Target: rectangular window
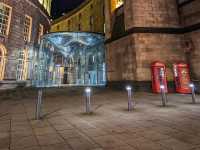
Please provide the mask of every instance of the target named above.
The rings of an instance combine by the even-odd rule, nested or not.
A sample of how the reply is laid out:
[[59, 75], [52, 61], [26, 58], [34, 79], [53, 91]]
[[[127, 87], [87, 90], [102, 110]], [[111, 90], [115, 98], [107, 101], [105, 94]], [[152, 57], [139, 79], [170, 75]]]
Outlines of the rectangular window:
[[32, 26], [32, 17], [31, 17], [27, 15], [25, 15], [24, 30], [24, 41], [29, 42], [30, 42], [31, 38]]
[[81, 24], [79, 22], [78, 27], [78, 31], [81, 31]]
[[9, 6], [1, 2], [0, 3], [0, 34], [3, 35], [7, 35], [9, 34], [10, 24], [11, 16], [12, 8]]
[[43, 4], [43, 0], [39, 0], [40, 4]]
[[17, 81], [25, 80], [27, 79], [28, 67], [28, 50], [26, 49], [22, 50], [20, 50], [17, 57], [18, 57], [17, 61], [18, 61], [17, 63], [16, 76]]
[[39, 24], [38, 38], [38, 42], [40, 45], [41, 37], [43, 36], [44, 32], [44, 26], [41, 24]]
[[72, 21], [68, 20], [68, 28], [69, 32], [71, 28], [71, 22]]
[[82, 18], [82, 14], [80, 12], [79, 16], [79, 20], [80, 22]]
[[116, 8], [120, 7], [122, 4], [123, 6], [124, 0], [117, 0], [116, 3]]
[[111, 10], [112, 12], [116, 10], [116, 9], [120, 7], [124, 4], [124, 0], [111, 0]]
[[92, 16], [90, 16], [90, 30], [93, 31], [94, 21], [94, 17]]

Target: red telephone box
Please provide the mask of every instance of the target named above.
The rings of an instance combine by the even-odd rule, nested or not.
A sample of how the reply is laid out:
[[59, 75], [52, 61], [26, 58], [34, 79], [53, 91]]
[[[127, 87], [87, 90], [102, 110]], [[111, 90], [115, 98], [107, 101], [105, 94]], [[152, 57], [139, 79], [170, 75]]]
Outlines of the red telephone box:
[[168, 92], [167, 84], [166, 71], [166, 67], [164, 63], [157, 61], [153, 63], [152, 64], [151, 68], [152, 74], [152, 88], [154, 93], [160, 93], [161, 91], [160, 86], [163, 85], [166, 93], [167, 92]]
[[173, 64], [174, 78], [176, 88], [176, 92], [185, 94], [190, 93], [191, 93], [191, 87], [190, 89], [189, 85], [191, 81], [190, 78], [189, 69], [189, 65], [185, 63], [175, 63], [177, 64]]

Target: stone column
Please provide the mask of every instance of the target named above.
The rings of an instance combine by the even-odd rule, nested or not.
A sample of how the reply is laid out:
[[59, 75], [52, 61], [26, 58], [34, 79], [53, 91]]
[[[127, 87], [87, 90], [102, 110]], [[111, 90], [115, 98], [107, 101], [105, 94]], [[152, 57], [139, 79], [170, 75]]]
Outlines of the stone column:
[[105, 5], [105, 9], [104, 7], [105, 14], [104, 12], [105, 16], [105, 33], [106, 39], [107, 39], [111, 38], [112, 24], [111, 19], [112, 21], [111, 17], [112, 19], [111, 12], [111, 0], [106, 0], [104, 1]]

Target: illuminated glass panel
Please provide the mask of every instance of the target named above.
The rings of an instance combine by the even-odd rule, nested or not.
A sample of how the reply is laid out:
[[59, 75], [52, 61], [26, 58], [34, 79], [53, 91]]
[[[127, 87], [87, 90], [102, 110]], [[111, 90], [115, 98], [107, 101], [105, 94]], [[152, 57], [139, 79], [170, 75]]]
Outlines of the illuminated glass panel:
[[31, 37], [32, 23], [32, 18], [30, 16], [26, 15], [25, 15], [24, 30], [24, 41], [30, 42]]
[[9, 31], [10, 24], [11, 14], [11, 7], [8, 7], [10, 6], [3, 4], [5, 3], [0, 2], [0, 34], [4, 35], [8, 35]]
[[94, 86], [105, 85], [106, 81], [105, 68], [105, 56], [104, 37], [99, 34], [90, 33], [66, 32], [60, 33], [53, 33], [45, 35], [43, 38], [36, 62], [34, 62], [35, 66], [33, 73], [32, 83], [34, 86], [41, 87], [64, 86], [64, 85], [83, 86], [89, 85]]
[[41, 24], [39, 24], [38, 38], [38, 43], [40, 43], [41, 39], [42, 35], [43, 37], [44, 31], [44, 26]]

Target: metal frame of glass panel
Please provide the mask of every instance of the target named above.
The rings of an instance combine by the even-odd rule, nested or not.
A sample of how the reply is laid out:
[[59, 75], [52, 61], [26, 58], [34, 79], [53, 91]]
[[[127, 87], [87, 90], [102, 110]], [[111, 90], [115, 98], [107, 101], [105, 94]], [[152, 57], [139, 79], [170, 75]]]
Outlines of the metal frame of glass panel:
[[32, 85], [38, 87], [46, 87], [69, 86], [101, 86], [106, 84], [106, 77], [105, 55], [104, 36], [100, 34], [81, 32], [60, 32], [48, 34], [43, 37], [36, 61], [34, 64], [33, 71]]

